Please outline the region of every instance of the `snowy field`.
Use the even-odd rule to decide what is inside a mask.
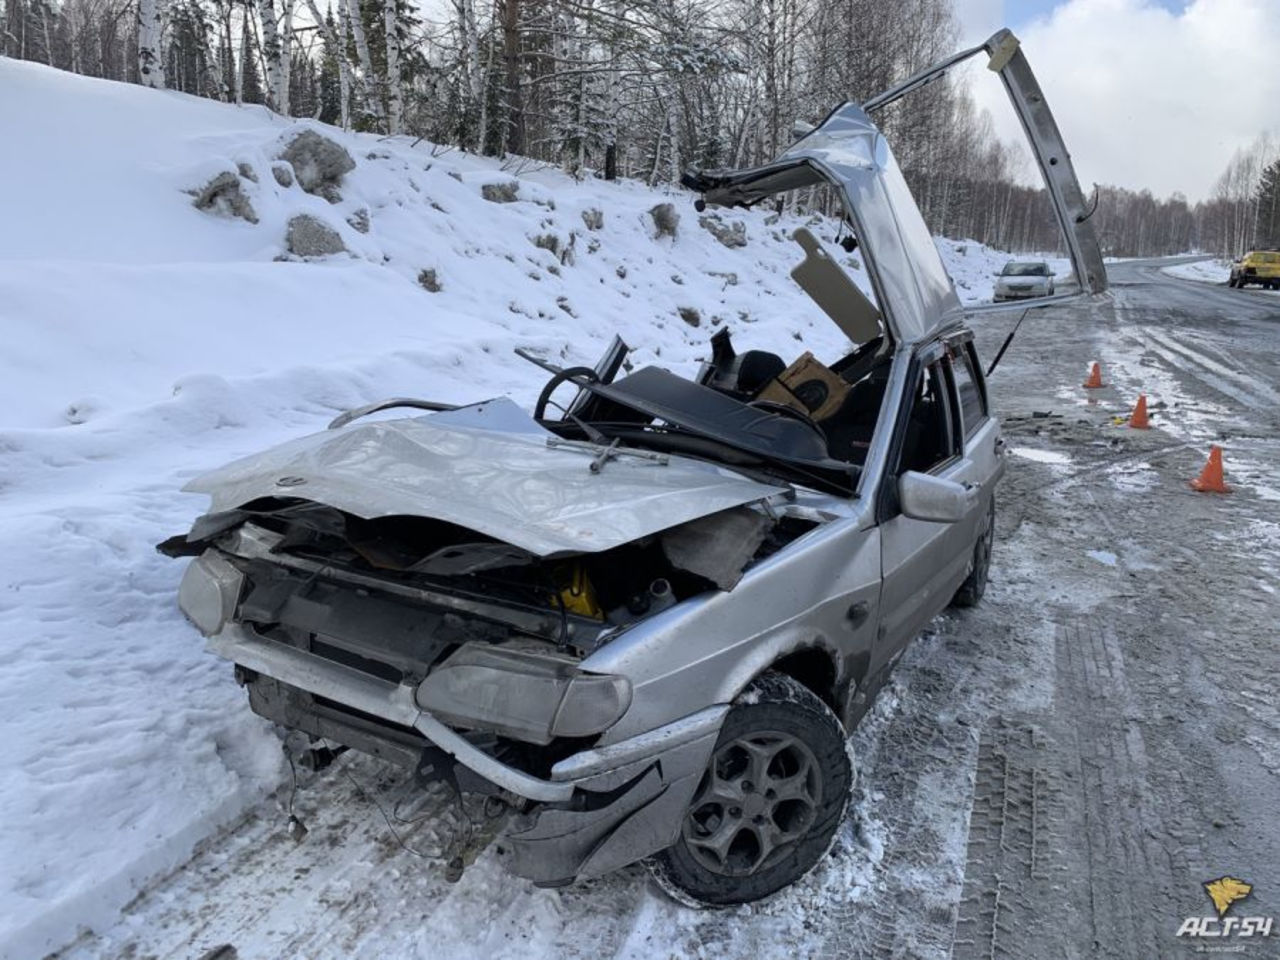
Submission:
[[[320,430],[340,410],[397,394],[464,403],[504,394],[528,405],[545,375],[511,353],[514,346],[532,347],[565,364],[593,363],[615,333],[634,347],[633,360],[691,374],[717,328],[730,327],[739,346],[831,360],[843,353],[843,339],[788,277],[800,254],[788,235],[805,221],[757,212],[719,214],[719,230],[741,224],[748,242],[730,249],[701,224],[686,192],[649,190],[636,183],[577,182],[556,171],[468,156],[409,141],[352,135],[264,111],[94,80],[0,58],[0,130],[22,149],[0,150],[0,334],[0,703],[9,745],[0,764],[0,954],[34,958],[111,921],[147,880],[182,863],[199,842],[281,784],[287,775],[276,738],[175,609],[180,564],[155,554],[153,544],[188,527],[205,503],[177,490],[193,474],[293,436]],[[279,184],[270,170],[282,147],[305,128],[343,143],[357,164],[343,179],[337,203]],[[993,276],[1009,256],[971,242],[938,241],[965,299],[989,299]],[[349,252],[317,260],[285,259],[286,222],[304,212],[332,226]],[[257,223],[195,210],[190,192],[236,168]],[[671,201],[681,218],[675,237],[656,238],[651,207]],[[515,192],[512,203],[484,199],[485,185]],[[836,224],[816,220],[814,230],[829,242]]]

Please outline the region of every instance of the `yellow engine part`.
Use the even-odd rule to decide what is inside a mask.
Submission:
[[[568,583],[560,591],[560,600],[567,612],[596,619],[604,619],[604,613],[597,600],[594,589],[582,564],[576,564],[569,570]]]

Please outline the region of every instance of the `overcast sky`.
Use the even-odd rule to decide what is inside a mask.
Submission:
[[[1159,197],[1179,190],[1193,201],[1204,198],[1236,149],[1249,143],[1266,128],[1280,138],[1280,0],[955,0],[966,43],[979,43],[1001,26],[1009,26],[1019,36],[1067,141],[1085,191],[1092,181],[1151,190]],[[1003,137],[1022,137],[997,80],[983,69],[970,71],[975,99],[991,109]]]

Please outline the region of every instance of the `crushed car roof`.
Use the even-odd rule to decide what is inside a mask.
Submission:
[[[936,80],[958,64],[984,52],[990,55],[987,67],[1000,76],[1041,173],[1081,294],[1099,294],[1107,288],[1106,272],[1091,218],[1094,208],[1086,202],[1063,138],[1016,36],[1002,29],[981,44],[958,52],[862,104],[847,101],[771,163],[746,170],[689,171],[682,180],[685,185],[703,193],[706,203],[729,206],[750,206],[771,195],[826,182],[838,191],[857,238],[866,245],[868,270],[888,332],[898,342],[909,343],[921,340],[948,326],[962,314],[960,303],[922,216],[887,142],[867,115]],[[1061,294],[1055,299],[1063,300],[1078,294]]]
[[[848,102],[837,108],[817,127],[769,164],[744,170],[691,173],[684,178],[685,185],[702,192],[708,203],[729,206],[749,206],[773,194],[827,182],[846,193],[846,212],[854,223],[855,233],[874,254],[879,305],[893,339],[906,343],[920,340],[963,316],[961,304],[927,227],[884,136],[857,103]]]

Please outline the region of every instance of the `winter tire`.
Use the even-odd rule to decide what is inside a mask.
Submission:
[[[990,561],[993,544],[995,527],[995,499],[993,494],[987,513],[986,525],[974,548],[973,566],[968,576],[958,589],[952,600],[952,606],[964,608],[976,606],[983,596],[988,581]]]
[[[684,816],[676,844],[647,861],[658,884],[675,899],[692,906],[727,906],[761,899],[800,879],[826,854],[845,811],[854,777],[843,727],[827,704],[790,676],[769,672],[754,680],[728,712],[709,765]]]

